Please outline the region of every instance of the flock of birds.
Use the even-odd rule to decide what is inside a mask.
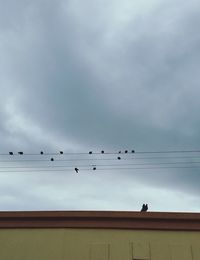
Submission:
[[[125,153],[123,154],[133,153],[131,154],[135,153],[135,150],[131,150],[131,152],[130,152],[127,150],[123,151],[125,152],[120,151],[119,150],[117,154],[120,154]],[[24,152],[22,151],[18,151],[20,152],[15,153],[11,151],[8,154],[12,156],[17,154],[18,155],[24,155]],[[74,170],[77,173],[79,173],[79,168],[77,167],[75,167]],[[44,155],[45,153],[44,151],[40,151],[40,155]],[[63,151],[59,151],[58,154],[63,155],[64,153]],[[105,152],[103,149],[99,154],[106,154],[105,153]],[[94,167],[91,169],[95,171],[97,169],[96,166],[92,166]],[[93,151],[90,151],[87,153],[91,155],[92,153],[93,155]],[[118,155],[117,160],[121,160],[121,156],[119,156]],[[54,157],[52,157],[51,156],[50,161],[54,161]],[[97,154],[99,153],[94,153],[95,154]]]
[[[24,155],[24,152],[22,151],[20,151],[16,153],[10,151],[8,154],[12,156],[17,154],[18,155]],[[141,210],[141,212],[147,212],[148,210],[148,204],[143,204]],[[123,151],[125,152],[119,151],[118,154],[124,153],[127,154],[128,152],[128,150]],[[79,168],[75,167],[74,169],[77,174],[79,172]],[[40,155],[44,155],[45,154],[44,151],[40,151]],[[63,151],[59,151],[59,154],[63,155],[64,153]],[[54,161],[54,158],[52,157],[51,156],[50,161]],[[103,150],[102,149],[101,154],[103,154],[106,152]],[[119,160],[121,160],[121,157],[119,156],[116,158]],[[88,154],[93,154],[93,152],[91,151],[89,151]],[[135,150],[132,150],[131,153],[135,153]],[[93,170],[96,170],[96,168],[94,165]]]
[[[182,159],[183,161],[174,162],[168,161],[170,162],[161,162],[137,164],[133,164],[136,165],[150,165],[149,170],[151,167],[151,165],[169,165],[171,164],[172,166],[163,166],[166,168],[196,168],[200,167],[200,166],[197,165],[200,164],[200,161],[193,161],[193,159],[195,159],[200,158],[199,156],[200,150],[191,150],[187,151],[152,151],[148,152],[144,151],[140,152],[137,152],[137,154],[160,154],[163,156],[159,157],[149,157],[139,158],[134,156],[135,159],[170,159],[168,160],[175,159]],[[52,155],[50,156],[57,155],[77,155],[84,154],[84,155],[88,154],[90,155],[105,154],[110,155],[108,154],[116,155],[115,160],[118,160],[125,159],[124,157],[119,154],[134,154],[136,150],[127,151],[129,150],[115,152],[113,153],[106,152],[103,150],[99,152],[96,152],[90,151],[86,153],[67,153],[61,150],[56,153],[46,153],[43,151],[38,152],[40,153],[34,154],[29,154],[22,152],[24,151],[13,152],[11,151],[6,154],[0,154],[1,155],[6,155],[10,156],[19,155],[19,156],[24,155]],[[141,212],[147,212],[148,210],[148,204],[143,204],[141,210]],[[178,156],[168,157],[162,155],[164,154],[176,154],[181,154]],[[80,164],[79,166],[74,167],[74,171],[78,174],[80,169],[79,169]],[[53,161],[57,161],[57,157],[52,157],[47,160]],[[92,165],[92,170],[96,170],[97,169],[96,165]],[[192,153],[195,155],[193,156],[188,156],[187,153]],[[103,161],[104,160],[111,160],[109,159],[104,157]],[[184,161],[184,159],[188,159],[191,161]],[[62,166],[53,166],[56,167],[64,167]],[[173,165],[177,164],[179,166],[173,166]],[[197,164],[193,166],[192,164]],[[67,160],[65,161],[69,161],[71,160]],[[141,169],[143,168],[139,168],[137,169]],[[181,155],[184,154],[184,156]],[[99,165],[102,166],[104,165]],[[144,168],[147,169],[149,168]]]
[[[137,151],[129,149],[130,150],[123,150],[112,152],[101,150],[97,151],[77,152],[71,152],[60,150],[49,153],[43,150],[41,150],[35,153],[27,153],[20,150],[15,152],[11,151],[6,153],[0,153],[0,157],[5,155],[6,159],[0,159],[0,168],[1,168],[0,172],[23,172],[22,168],[25,169],[24,172],[49,171],[73,171],[77,174],[80,172],[93,171],[97,170],[102,172],[114,170],[151,170],[184,169],[188,170],[189,169],[200,170],[200,150],[177,150],[145,151]],[[12,166],[8,165],[8,166],[4,163],[12,163]],[[24,159],[23,155],[29,158]],[[13,158],[17,156],[22,158]],[[58,158],[61,154],[62,158]],[[9,160],[6,156],[10,156]],[[62,160],[62,165],[59,164]],[[33,156],[37,156],[34,159]]]
[[[19,154],[17,155],[22,155],[25,153],[22,151],[20,151],[16,153],[12,152],[7,153],[10,155],[12,155]],[[42,155],[45,154],[44,151],[40,151],[41,156]],[[128,150],[125,150],[124,153],[126,154],[129,153]],[[59,154],[64,154],[64,152],[63,151],[59,151]],[[106,152],[103,150],[99,153],[103,154]],[[89,151],[88,154],[93,154],[93,152],[91,151]],[[131,150],[131,153],[135,153],[135,150]],[[121,151],[117,152],[120,154],[124,152]],[[4,155],[6,155],[5,153]]]

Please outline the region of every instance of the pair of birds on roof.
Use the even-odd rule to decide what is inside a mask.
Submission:
[[[142,207],[141,212],[146,212],[148,209],[148,204],[143,204]]]

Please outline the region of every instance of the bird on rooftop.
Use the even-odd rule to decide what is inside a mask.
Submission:
[[[89,151],[89,154],[92,154],[92,151]]]
[[[128,150],[125,150],[125,153],[128,153]]]
[[[60,154],[63,154],[63,151],[60,151]]]
[[[141,212],[146,212],[148,209],[148,204],[143,204],[142,207]]]
[[[135,153],[135,150],[130,151],[133,153]]]
[[[54,161],[54,158],[51,158],[51,161]]]
[[[13,152],[9,152],[9,155],[13,155]]]
[[[44,154],[42,150],[40,153],[41,155]]]
[[[93,167],[93,170],[96,170],[96,167]]]
[[[102,149],[101,153],[104,154],[104,151]]]
[[[122,157],[117,157],[118,160],[122,159],[120,158]]]
[[[17,153],[20,155],[23,155],[23,152],[21,151]]]
[[[79,169],[75,167],[75,169],[74,169],[77,174],[79,170]]]

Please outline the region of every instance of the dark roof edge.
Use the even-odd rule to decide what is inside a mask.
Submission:
[[[116,211],[6,211],[0,211],[0,228],[87,228],[110,229],[124,229],[147,230],[165,230],[200,231],[200,213],[160,212],[138,212]]]

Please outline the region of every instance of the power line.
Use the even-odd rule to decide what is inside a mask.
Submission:
[[[133,161],[140,160],[149,160],[172,159],[199,159],[200,157],[200,156],[194,156],[196,157],[190,156],[184,156],[166,157],[163,156],[159,157],[128,157],[126,158],[120,157],[120,160],[135,160]],[[75,161],[115,161],[119,159],[115,158],[88,158],[64,159],[60,159],[54,158],[53,162],[54,161],[70,162]],[[17,160],[13,159],[9,160],[0,160],[0,162],[7,162],[11,163],[18,162],[47,162],[51,161],[51,157],[50,159],[23,159]]]
[[[155,169],[153,170],[168,169],[200,169],[200,166],[168,166],[166,167],[135,167],[111,168],[104,168],[98,169],[98,168],[94,171],[105,171],[122,170],[150,170]],[[0,169],[0,173],[17,173],[15,172],[22,173],[40,172],[54,172],[54,173],[59,172],[65,172],[69,171],[74,172],[74,170],[68,169],[58,169],[55,171],[55,169],[44,169],[40,170],[37,169],[33,170],[15,170],[1,171]],[[80,172],[85,171],[93,171],[94,173],[93,169],[89,168],[85,169],[80,170]]]
[[[169,150],[151,151],[138,151],[131,149],[133,150],[126,150],[122,151],[122,150],[114,152],[107,152],[103,150],[99,152],[95,152],[91,151],[87,152],[66,152],[62,151],[56,152],[49,152],[41,151],[37,153],[33,153],[17,152],[0,153],[0,156],[23,156],[21,155],[28,156],[38,156],[61,155],[100,155],[98,154],[107,155],[126,154],[164,154],[183,153],[200,153],[200,150]]]
[[[141,154],[161,154],[165,153],[163,154],[170,153],[200,153],[200,150],[168,150],[164,151],[138,151],[134,153]]]
[[[91,155],[108,154],[106,155],[111,154],[111,155],[114,154],[118,154],[119,152],[103,152],[105,151],[97,152],[93,152],[89,151],[91,152],[61,152],[63,153],[57,152],[47,152],[33,153],[11,152],[9,152],[13,154],[5,153],[0,153],[0,156],[19,156],[21,157],[22,155],[27,156],[41,156],[58,155],[89,155],[87,154]],[[127,154],[128,152],[121,152],[122,153]],[[128,153],[133,153],[135,152],[130,152]]]
[[[171,162],[147,163],[140,163],[122,164],[95,164],[89,165],[91,164],[83,165],[77,165],[75,166],[82,167],[95,167],[93,166],[100,167],[108,167],[131,166],[142,166],[147,165],[145,166],[158,165],[170,165],[187,164],[200,164],[200,160],[199,162]],[[0,169],[21,169],[21,168],[29,169],[40,168],[38,169],[49,168],[63,168],[74,167],[74,165],[51,165],[41,166],[35,165],[37,166],[0,166]]]

